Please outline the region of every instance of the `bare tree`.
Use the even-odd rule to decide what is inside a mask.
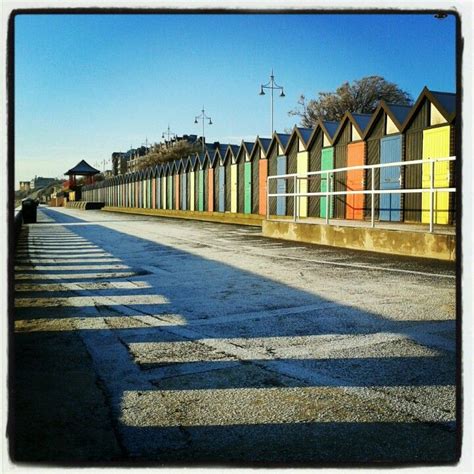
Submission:
[[[372,113],[376,108],[380,100],[384,99],[388,103],[403,105],[411,105],[413,101],[409,93],[402,90],[397,84],[386,81],[382,76],[368,76],[350,83],[345,82],[337,88],[335,92],[320,92],[318,99],[311,99],[308,102],[303,94],[298,101],[298,107],[290,111],[289,115],[299,116],[301,125],[305,127],[313,127],[318,119],[325,120],[340,120],[345,112],[360,113]]]

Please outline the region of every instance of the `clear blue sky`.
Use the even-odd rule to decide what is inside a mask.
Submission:
[[[200,134],[200,126],[193,124],[203,105],[215,124],[205,129],[208,141],[240,143],[241,138],[253,140],[256,135],[270,136],[270,98],[258,96],[260,84],[267,82],[273,67],[277,82],[285,87],[286,98],[275,98],[275,128],[280,131],[293,126],[298,118],[288,116],[288,111],[295,107],[301,92],[311,99],[321,91],[332,91],[344,81],[350,81],[369,75],[381,75],[411,93],[414,99],[425,85],[434,90],[455,92],[455,19],[436,20],[432,15],[187,15],[19,15],[15,21],[15,124],[16,170],[15,185],[34,176],[59,176],[83,158],[92,165],[110,157],[112,151],[124,151],[148,141],[159,141],[168,124],[178,134]]]

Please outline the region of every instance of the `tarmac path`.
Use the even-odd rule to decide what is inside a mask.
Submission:
[[[262,237],[259,228],[91,211],[40,207],[38,224],[24,225],[16,250],[14,332],[12,339],[14,408],[11,453],[17,461],[49,463],[144,461],[148,463],[270,465],[374,462],[453,462],[458,456],[456,425],[456,373],[455,266],[451,263],[384,255],[272,240]]]

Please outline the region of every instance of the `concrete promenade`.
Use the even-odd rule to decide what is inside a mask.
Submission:
[[[337,462],[451,462],[456,459],[455,272],[454,263],[392,256],[266,239],[259,228],[95,211],[39,207],[39,223],[22,227],[15,260],[14,362],[12,454],[16,461],[51,463],[144,461],[150,463],[197,464],[315,464]]]

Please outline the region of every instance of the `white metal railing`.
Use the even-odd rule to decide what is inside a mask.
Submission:
[[[429,222],[429,232],[433,232],[434,197],[436,193],[442,192],[455,193],[457,188],[451,187],[445,187],[439,188],[434,186],[435,174],[435,164],[443,162],[454,162],[456,159],[455,155],[450,157],[396,162],[371,165],[361,165],[324,170],[307,172],[302,174],[297,173],[269,176],[267,178],[267,195],[266,218],[270,221],[270,197],[294,197],[293,219],[297,223],[299,216],[299,204],[300,198],[314,196],[326,197],[325,207],[325,221],[328,225],[330,220],[329,213],[329,198],[333,196],[367,194],[371,196],[371,227],[375,227],[375,195],[390,194],[407,194],[430,193]],[[429,180],[430,186],[425,188],[401,189],[375,189],[375,182],[374,178],[376,169],[394,167],[405,167],[419,165],[429,165],[430,169]],[[333,187],[334,174],[340,172],[348,171],[349,170],[372,170],[371,177],[371,189],[342,191],[330,191]],[[300,192],[298,184],[302,180],[310,180],[319,175],[320,176],[325,175],[326,183],[326,191],[314,192]],[[292,180],[294,188],[292,193],[270,193],[270,181],[279,179]],[[449,168],[448,168],[447,180],[450,181]],[[400,184],[402,179],[400,173]]]

